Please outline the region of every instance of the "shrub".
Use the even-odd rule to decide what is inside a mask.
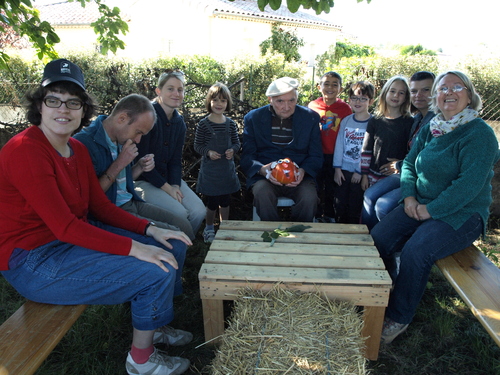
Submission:
[[[343,77],[343,81],[347,84],[361,80],[367,80],[374,84],[378,92],[386,81],[391,77],[395,75],[402,75],[409,78],[415,71],[426,70],[436,73],[439,73],[439,61],[437,57],[417,55],[415,56],[407,56],[385,57],[377,56],[361,57],[343,58],[337,65],[325,67],[326,70],[333,70],[339,73]]]

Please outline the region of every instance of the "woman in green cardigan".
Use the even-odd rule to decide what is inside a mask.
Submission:
[[[404,331],[412,320],[426,287],[429,274],[435,261],[468,247],[480,236],[485,233],[491,201],[491,181],[493,174],[493,167],[499,156],[498,144],[494,131],[479,116],[482,102],[471,81],[463,72],[449,71],[436,78],[432,91],[432,110],[437,114],[421,131],[410,152],[403,163],[401,181],[402,203],[374,227],[371,233],[382,258],[393,280],[394,287],[390,297],[382,334],[382,342],[389,343]],[[395,253],[401,253],[399,272],[394,257]]]

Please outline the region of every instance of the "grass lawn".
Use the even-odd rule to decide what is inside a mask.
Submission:
[[[424,296],[413,322],[405,333],[390,345],[382,347],[378,361],[370,362],[368,366],[370,374],[379,375],[439,374],[482,375],[500,374],[500,350],[438,270],[434,267]],[[99,375],[126,374],[124,364],[131,340],[130,310],[128,305],[112,306],[90,306],[51,354],[36,374],[42,375],[93,374]],[[194,332],[194,341],[187,346],[169,348],[169,354],[189,358],[193,364],[186,374],[209,374],[207,367],[215,355],[214,348],[204,344],[203,321],[197,274],[209,248],[198,238],[189,250],[184,271],[184,294],[175,300],[176,316],[172,326]],[[0,275],[0,324],[25,301]],[[487,240],[478,245],[492,253],[496,250],[500,237],[499,229],[492,229]],[[231,305],[229,301],[226,306],[229,313]]]

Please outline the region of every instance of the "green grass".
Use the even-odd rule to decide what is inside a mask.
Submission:
[[[382,347],[378,361],[369,362],[368,367],[371,375],[441,375],[446,374],[473,375],[491,375],[500,374],[500,350],[438,270],[435,266],[431,274],[427,289],[413,322],[405,333],[390,345]],[[130,307],[126,304],[114,306],[91,306],[86,310],[37,372],[38,375],[66,375],[70,374],[89,375],[106,375],[125,374],[124,365],[131,339]],[[181,356],[191,359],[192,367],[185,374],[209,374],[207,366],[215,355],[214,347],[204,344],[203,320],[198,283],[198,272],[209,248],[198,238],[189,250],[184,271],[184,294],[175,299],[176,318],[171,325],[194,332],[194,339],[192,343],[183,347],[173,347],[168,350],[171,355]],[[0,323],[7,319],[25,300],[0,276]],[[496,245],[496,239],[485,244],[490,249]],[[230,302],[226,307],[230,311]]]

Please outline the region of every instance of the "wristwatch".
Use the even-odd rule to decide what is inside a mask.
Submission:
[[[145,237],[147,235],[147,231],[150,226],[157,226],[156,223],[151,221],[151,222],[148,223],[145,228],[144,233]]]

